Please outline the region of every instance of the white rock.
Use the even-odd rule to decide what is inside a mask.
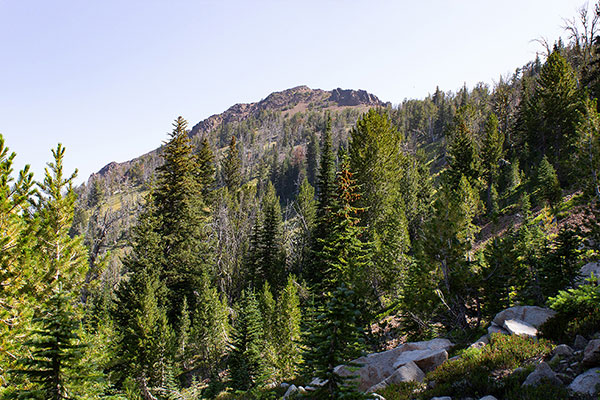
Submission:
[[[549,309],[536,306],[516,306],[507,309],[497,314],[493,320],[494,323],[498,326],[503,326],[506,320],[520,320],[536,328],[538,328],[548,319],[556,314],[556,312]]]
[[[279,387],[283,389],[286,389],[290,387],[290,384],[285,382],[281,382],[283,383],[280,383]]]
[[[479,399],[480,400],[497,400],[497,398],[495,398],[495,397],[491,395],[486,395],[488,396],[485,396]]]
[[[543,362],[536,366],[535,370],[528,376],[522,386],[538,386],[544,380],[556,385],[562,385],[562,382],[556,375],[548,365],[547,363]]]
[[[287,399],[292,395],[297,392],[298,392],[298,388],[294,385],[293,384],[289,386],[283,397],[283,399]]]
[[[585,394],[594,395],[598,393],[598,385],[600,385],[600,368],[593,368],[588,370],[582,374],[578,375],[568,387],[571,390],[578,393]]]
[[[451,400],[453,399],[449,396],[445,396],[441,397],[434,397],[430,400]]]
[[[535,327],[523,321],[515,319],[506,319],[503,325],[506,330],[511,334],[516,335],[521,335],[533,337],[537,336],[538,332]]]

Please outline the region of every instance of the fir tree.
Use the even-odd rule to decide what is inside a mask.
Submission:
[[[264,361],[262,356],[263,352],[263,324],[257,300],[253,290],[249,290],[242,293],[238,315],[235,326],[233,341],[233,349],[229,359],[229,363],[231,382],[232,387],[239,390],[246,390],[261,385],[264,379]]]
[[[221,164],[221,168],[225,185],[229,190],[231,192],[235,192],[240,186],[242,182],[242,177],[241,162],[237,142],[235,136],[232,135],[227,154]]]
[[[474,186],[479,176],[479,159],[473,135],[467,123],[465,114],[467,110],[463,109],[457,113],[450,129],[449,136],[449,143],[447,152],[448,162],[447,175],[449,180],[449,184],[456,186],[459,184],[461,177],[466,177],[470,185]]]
[[[215,188],[215,162],[214,155],[207,138],[205,137],[201,143],[197,158],[198,171],[197,172],[199,181],[202,187],[202,196],[206,203],[212,203],[213,191]]]
[[[329,234],[329,216],[330,208],[335,189],[335,156],[333,150],[331,127],[331,116],[327,113],[326,120],[325,129],[321,139],[321,156],[319,164],[319,170],[316,187],[317,197],[316,222],[312,238],[311,252],[313,256],[311,260],[308,261],[303,269],[305,279],[312,285],[317,285],[322,281],[324,265],[317,256],[322,248],[321,241]]]
[[[159,223],[156,228],[161,241],[160,246],[163,253],[161,266],[159,268],[160,280],[164,279],[168,290],[167,296],[168,318],[174,327],[179,317],[180,308],[185,296],[191,311],[197,307],[194,292],[201,283],[201,276],[210,269],[212,252],[208,232],[208,216],[202,196],[202,185],[198,178],[198,168],[197,159],[192,150],[192,145],[186,130],[187,122],[180,116],[173,125],[174,127],[169,140],[164,147],[162,155],[165,162],[157,170],[157,185],[152,198]]]
[[[350,169],[349,159],[345,158],[337,175],[336,184],[336,196],[331,207],[330,232],[326,238],[321,240],[322,244],[322,252],[318,255],[326,267],[324,271],[324,277],[321,287],[324,293],[333,291],[343,283],[366,301],[369,297],[366,279],[371,261],[369,249],[369,244],[362,241],[361,236],[366,229],[360,225],[360,217],[364,209],[356,206],[360,197],[354,176]]]
[[[19,360],[23,368],[14,372],[27,376],[32,384],[31,388],[20,393],[18,398],[27,398],[45,400],[54,400],[73,399],[84,393],[73,393],[72,386],[78,381],[87,379],[75,366],[83,355],[77,332],[79,322],[72,307],[72,299],[58,287],[56,292],[45,302],[38,316],[33,319],[32,323],[35,328],[29,333],[29,338],[24,344],[31,353],[31,357]]]
[[[497,211],[497,192],[495,188],[498,174],[498,164],[502,155],[503,145],[503,138],[498,129],[498,120],[495,114],[492,113],[488,118],[485,128],[485,134],[482,152],[483,169],[486,175],[487,181],[487,192],[486,205],[489,215],[494,215]]]
[[[352,300],[356,295],[343,284],[327,296],[326,305],[315,321],[309,334],[309,342],[305,356],[306,362],[316,377],[326,382],[312,394],[313,398],[318,399],[361,398],[361,396],[356,390],[353,376],[343,376],[333,371],[336,367],[343,364],[350,368],[357,366],[348,362],[362,355],[364,346],[362,330],[358,327],[357,323],[360,313]]]
[[[193,316],[190,338],[193,343],[190,346],[192,351],[188,360],[188,372],[198,368],[213,379],[218,379],[218,374],[222,359],[225,355],[228,349],[228,344],[230,340],[231,328],[229,322],[229,313],[227,304],[224,298],[221,299],[217,289],[212,286],[207,274],[202,279],[201,284],[197,289],[197,302],[196,310]]]
[[[279,200],[275,193],[275,189],[270,181],[262,201],[261,215],[257,217],[253,230],[248,260],[249,274],[248,278],[253,284],[255,288],[261,288],[264,282],[268,282],[273,287],[277,289],[281,286],[285,275],[285,255],[283,247],[281,209],[279,204]]]
[[[541,201],[547,202],[552,206],[556,205],[558,201],[560,201],[562,193],[556,172],[546,157],[544,156],[538,167],[536,177],[536,184],[538,192],[538,196]]]
[[[306,159],[307,165],[307,177],[309,184],[314,186],[317,181],[318,170],[319,164],[319,155],[320,151],[318,138],[315,132],[313,132],[310,137],[307,147]]]
[[[542,68],[536,84],[535,91],[528,105],[529,113],[525,115],[529,146],[534,152],[534,160],[538,160],[544,155],[548,157],[549,162],[558,169],[560,181],[565,182],[567,176],[573,173],[573,166],[567,155],[574,154],[578,140],[577,124],[579,124],[584,106],[583,99],[579,90],[575,73],[573,69],[559,51],[552,51]]]
[[[402,181],[405,175],[404,169],[409,167],[406,159],[401,152],[401,137],[398,131],[394,128],[388,115],[382,110],[371,109],[360,118],[352,130],[349,145],[350,167],[357,185],[360,187],[361,195],[356,202],[356,206],[363,208],[360,225],[366,229],[362,241],[373,243],[373,270],[365,277],[381,299],[383,294],[393,292],[395,288],[398,275],[402,274],[406,264],[406,254],[410,247],[404,199],[402,195]]]
[[[298,293],[297,284],[293,276],[289,276],[286,285],[281,292],[277,304],[277,311],[275,315],[275,336],[273,341],[276,346],[277,362],[276,360],[277,373],[281,380],[289,380],[294,378],[297,372],[302,359],[301,355],[300,346],[301,332],[300,325],[302,318]]]

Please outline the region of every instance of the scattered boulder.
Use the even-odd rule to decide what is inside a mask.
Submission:
[[[491,395],[486,395],[488,396],[485,396],[478,400],[497,400],[497,398],[495,398],[495,397]]]
[[[357,376],[358,390],[365,391],[382,382],[394,374],[401,367],[411,362],[415,363],[422,372],[430,371],[448,359],[448,355],[447,350],[454,345],[448,339],[438,339],[428,341],[405,343],[393,349],[383,352],[370,354],[352,361],[352,362],[363,366],[355,370],[351,371],[344,365],[336,367],[335,372],[341,376]],[[403,370],[402,374],[408,374],[408,371]]]
[[[514,335],[522,335],[527,336],[536,337],[539,331],[533,326],[527,322],[516,319],[508,319],[504,321],[503,327],[511,334]]]
[[[600,368],[592,368],[582,374],[578,375],[568,387],[571,390],[577,393],[592,395],[600,393],[599,389],[600,381]]]
[[[516,320],[521,321],[537,329],[538,328],[551,317],[555,315],[555,311],[549,309],[536,306],[516,306],[507,309],[497,314],[493,320],[494,324],[499,327],[503,327],[506,320]]]
[[[445,396],[441,397],[434,397],[430,400],[451,400],[453,399],[449,396]]]
[[[438,350],[415,350],[403,352],[393,364],[393,368],[398,368],[410,362],[414,362],[419,368],[426,372],[431,371],[444,362],[448,360],[448,354],[446,350],[442,349]]]
[[[289,386],[283,397],[283,399],[287,399],[298,391],[298,389],[296,385],[293,384]]]
[[[543,362],[536,366],[535,370],[528,376],[522,386],[537,386],[544,381],[560,386],[562,382],[556,375],[548,365],[547,363]]]
[[[396,384],[402,382],[412,381],[416,381],[420,382],[424,380],[425,374],[414,362],[410,361],[409,362],[397,369],[393,374],[383,381],[369,388],[366,392],[374,392],[383,389],[392,384]]]
[[[584,337],[580,335],[576,335],[576,337],[574,341],[574,345],[573,346],[575,350],[581,350],[585,349],[588,343],[588,340]]]
[[[290,386],[290,384],[285,382],[282,382],[279,386],[280,388],[285,389],[289,388]]]
[[[566,357],[570,357],[573,355],[574,351],[571,347],[565,344],[560,344],[553,350],[552,354],[561,356]]]
[[[600,365],[600,339],[595,339],[590,341],[587,345],[584,350],[583,365],[590,367]]]
[[[595,278],[600,278],[600,262],[590,262],[582,267],[577,278],[575,282],[575,286],[579,286],[586,283],[586,279],[590,278],[593,273]]]

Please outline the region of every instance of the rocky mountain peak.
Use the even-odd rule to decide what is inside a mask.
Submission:
[[[338,88],[331,91],[327,91],[320,89],[312,89],[304,85],[272,93],[265,98],[257,102],[236,104],[220,114],[214,115],[195,125],[190,132],[191,136],[201,133],[211,132],[223,124],[242,121],[249,116],[255,116],[264,111],[299,112],[309,109],[337,109],[345,107],[356,107],[360,106],[371,107],[385,106],[386,104],[378,99],[375,95],[369,93],[364,90],[355,90]]]

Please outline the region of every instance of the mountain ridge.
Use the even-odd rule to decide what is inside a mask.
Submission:
[[[193,137],[204,134],[209,134],[226,124],[242,122],[250,117],[255,117],[264,112],[280,112],[290,114],[294,114],[308,110],[337,110],[349,108],[362,108],[367,109],[373,107],[386,107],[392,103],[380,101],[377,96],[362,89],[344,89],[338,88],[331,90],[313,89],[305,85],[299,85],[291,88],[273,92],[263,99],[249,103],[236,103],[221,113],[212,115],[194,125],[189,132],[189,136]],[[121,162],[111,161],[89,177],[88,182],[98,177],[103,177],[114,172],[123,174],[140,159],[157,155],[161,146],[149,152],[129,160]]]

